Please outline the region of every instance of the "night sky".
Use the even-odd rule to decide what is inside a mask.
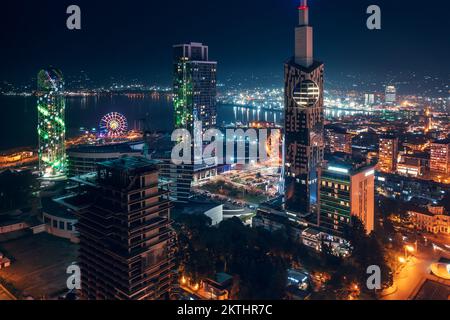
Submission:
[[[244,74],[265,75],[282,75],[283,62],[293,54],[293,44],[294,28],[297,22],[297,0],[230,0],[226,1],[208,0],[167,0],[163,1],[147,0],[108,1],[104,0],[38,0],[2,1],[0,15],[0,35],[2,44],[0,54],[0,79],[15,82],[26,81],[35,75],[40,68],[51,65],[61,68],[66,75],[84,70],[95,80],[102,81],[111,77],[136,78],[143,81],[169,84],[172,71],[171,61],[173,44],[192,41],[202,42],[210,46],[210,58],[219,62],[219,80]],[[414,71],[425,74],[450,75],[448,59],[450,55],[449,26],[448,16],[450,8],[447,0],[351,0],[347,1],[325,0],[310,0],[311,22],[315,29],[315,57],[325,62],[328,74],[355,73]],[[382,12],[382,31],[369,31],[366,27],[366,7],[371,4],[380,5]],[[71,31],[66,28],[66,8],[72,4],[80,5],[82,13],[82,31]]]

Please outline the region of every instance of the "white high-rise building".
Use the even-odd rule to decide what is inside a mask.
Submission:
[[[386,86],[385,93],[385,102],[389,104],[394,104],[396,101],[397,100],[396,95],[397,91],[395,86]]]

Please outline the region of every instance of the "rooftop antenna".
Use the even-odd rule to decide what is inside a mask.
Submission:
[[[301,0],[300,4],[297,8],[299,12],[299,23],[295,31],[295,62],[303,67],[308,68],[313,64],[313,28],[309,24],[309,8],[306,0]]]

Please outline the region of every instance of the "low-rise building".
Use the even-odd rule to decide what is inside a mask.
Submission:
[[[413,210],[408,211],[410,218],[413,223],[414,227],[419,230],[424,231],[435,234],[445,234],[450,235],[450,215],[444,212],[444,207],[430,207],[422,208],[419,207]]]
[[[58,237],[67,239],[74,243],[79,243],[79,236],[78,232],[75,227],[77,222],[77,218],[72,210],[64,206],[59,204],[55,201],[51,199],[43,199],[43,205],[42,214],[46,232],[53,235]]]
[[[197,282],[184,275],[180,278],[180,288],[195,299],[204,300],[228,300],[233,299],[232,293],[234,282],[233,277],[226,273],[223,272],[215,274],[214,278],[205,278]]]
[[[223,204],[218,203],[213,201],[204,200],[204,201],[191,199],[186,203],[176,205],[174,210],[174,214],[203,214],[211,219],[211,225],[214,226],[218,225],[219,223],[223,221]]]
[[[288,269],[287,272],[287,282],[286,295],[286,299],[291,300],[307,300],[311,294],[310,285],[310,277],[308,273],[302,270]]]
[[[258,208],[256,216],[252,220],[252,227],[257,228],[263,228],[271,232],[285,230],[288,235],[292,240],[302,244],[307,247],[317,252],[321,252],[324,243],[330,246],[333,254],[344,257],[349,255],[349,249],[348,242],[343,238],[330,234],[318,229],[316,225],[304,220],[296,220],[290,216],[279,206],[279,199],[276,199],[263,204]]]

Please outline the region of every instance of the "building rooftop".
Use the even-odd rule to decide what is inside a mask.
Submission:
[[[395,134],[391,133],[382,133],[384,134],[380,134],[379,137],[381,139],[395,139],[398,137]]]
[[[434,144],[440,144],[445,145],[450,144],[450,139],[444,139],[440,140],[437,140],[432,143]]]
[[[346,174],[354,174],[368,169],[374,166],[373,165],[367,164],[363,158],[358,158],[347,154],[339,153],[335,153],[331,154],[326,154],[325,159],[328,166],[324,166],[330,170],[335,171],[339,173]]]
[[[50,198],[42,198],[41,200],[42,204],[42,208],[43,212],[56,217],[67,219],[76,219],[75,214],[74,216],[73,211]]]
[[[26,236],[0,243],[3,251],[11,257],[12,263],[10,267],[1,270],[1,276],[15,288],[20,293],[18,298],[31,296],[37,299],[45,298],[48,299],[54,299],[68,291],[66,283],[68,275],[66,272],[68,266],[77,261],[78,251],[78,245],[71,243],[70,241],[53,236],[46,233],[41,233],[34,235],[26,234]]]
[[[159,162],[155,160],[151,160],[140,157],[122,157],[122,158],[114,160],[102,162],[97,165],[101,168],[108,168],[121,171],[155,171],[159,169],[157,165]]]
[[[224,205],[220,203],[215,201],[209,200],[201,200],[191,199],[186,203],[180,204],[176,206],[176,210],[183,214],[189,214],[202,213],[222,205]]]
[[[423,159],[425,160],[430,159],[430,154],[427,152],[415,152],[412,154],[408,154],[404,155],[405,158],[416,159]]]
[[[331,130],[336,133],[342,134],[346,134],[347,133],[347,129],[339,125],[335,124],[328,124],[324,126],[325,131],[326,130]]]
[[[448,300],[450,295],[450,286],[446,285],[443,283],[436,282],[431,280],[426,280],[424,284],[422,286],[414,299],[415,300]]]

